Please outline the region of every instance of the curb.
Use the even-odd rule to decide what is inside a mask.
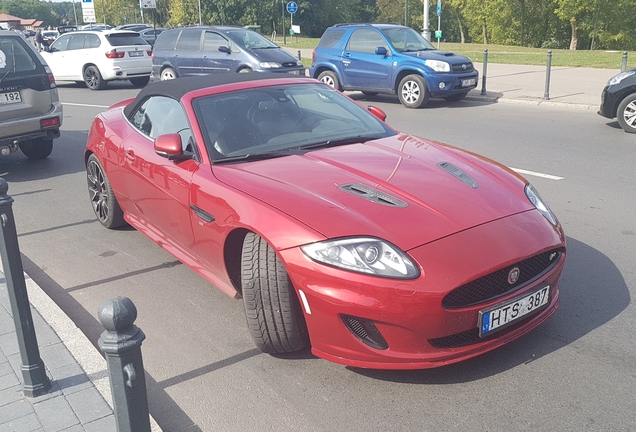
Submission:
[[[598,111],[600,105],[593,105],[576,103],[562,102],[558,102],[540,99],[513,99],[509,98],[485,95],[474,95],[468,94],[464,100],[493,103],[499,103],[521,105],[546,106],[546,107],[563,108],[581,110]]]

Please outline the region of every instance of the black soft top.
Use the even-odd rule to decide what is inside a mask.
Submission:
[[[185,77],[172,80],[160,81],[150,83],[143,88],[138,94],[134,101],[124,108],[124,114],[129,118],[136,109],[140,105],[150,96],[164,96],[179,100],[186,94],[192,91],[204,88],[251,81],[274,79],[288,79],[307,78],[301,76],[283,73],[224,73],[191,77]]]

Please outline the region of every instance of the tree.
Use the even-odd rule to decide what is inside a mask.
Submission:
[[[593,14],[595,7],[595,0],[554,0],[556,7],[555,12],[558,17],[563,20],[569,22],[571,29],[571,33],[570,50],[576,50],[578,45],[579,38],[579,34],[578,34],[581,22],[591,13]]]

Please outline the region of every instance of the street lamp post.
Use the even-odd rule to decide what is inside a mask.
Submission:
[[[423,29],[422,36],[427,40],[430,42],[431,37],[430,39],[429,17],[429,0],[424,0],[423,13]]]

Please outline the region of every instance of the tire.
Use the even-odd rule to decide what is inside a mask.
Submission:
[[[422,107],[428,102],[430,95],[424,79],[420,75],[412,74],[404,77],[400,82],[398,88],[398,96],[400,101],[405,107],[414,109]]]
[[[238,73],[251,73],[252,71],[252,69],[248,68],[243,68],[238,71]]]
[[[619,105],[617,111],[617,119],[619,124],[625,132],[632,133],[636,133],[636,93],[633,93],[624,98]]]
[[[23,142],[19,144],[20,150],[30,159],[43,159],[47,157],[51,154],[53,146],[53,139],[37,139]]]
[[[99,161],[95,155],[91,155],[88,159],[86,167],[87,173],[87,179],[89,195],[94,213],[101,224],[105,227],[111,229],[119,227],[125,223],[124,219],[124,215],[116,199],[111,186]]]
[[[93,66],[88,66],[84,71],[83,78],[84,76],[84,81],[87,87],[92,90],[99,90],[104,89],[107,83],[108,82],[104,81],[97,67]]]
[[[301,350],[307,346],[309,342],[302,310],[294,289],[283,265],[276,253],[266,241],[254,233],[248,233],[244,240],[242,253],[241,272],[241,284],[248,327],[251,335],[258,349],[266,353],[289,353]]]
[[[468,92],[462,92],[464,93],[460,93],[450,96],[443,98],[447,101],[452,102],[457,102],[462,100],[467,96]]]
[[[341,90],[340,84],[337,76],[333,71],[329,70],[321,72],[317,79],[322,82],[329,85],[335,89],[337,90]]]
[[[134,87],[142,87],[148,84],[150,80],[149,76],[146,77],[130,78],[130,81]]]
[[[160,80],[162,81],[176,79],[177,77],[175,70],[169,67],[167,67],[161,71]]]

